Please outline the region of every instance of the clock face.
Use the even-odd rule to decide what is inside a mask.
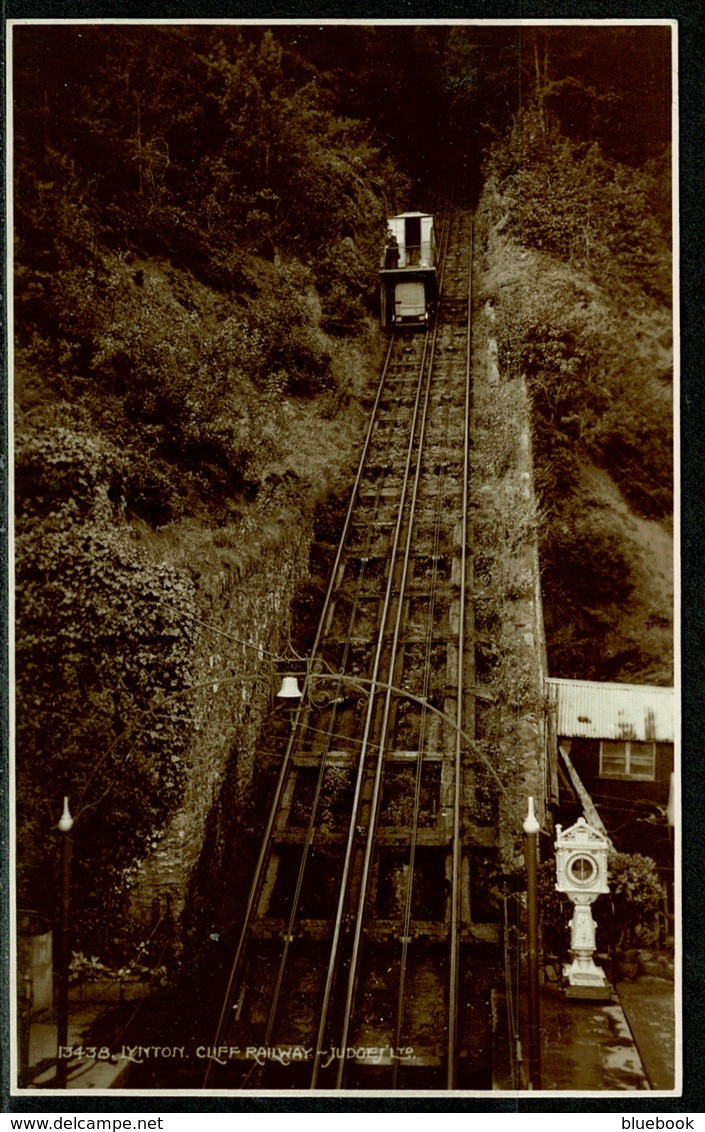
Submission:
[[[592,857],[585,855],[576,855],[569,862],[567,868],[567,873],[571,881],[580,887],[584,887],[594,883],[597,878],[598,869],[596,861]]]

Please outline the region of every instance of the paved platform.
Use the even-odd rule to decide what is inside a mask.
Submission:
[[[551,1091],[596,1092],[635,1090],[639,1091],[650,1090],[650,1085],[642,1060],[619,999],[614,992],[609,1000],[566,999],[558,985],[548,984],[543,987],[541,996],[542,1070],[542,1089]]]
[[[618,984],[617,992],[653,1090],[673,1090],[675,1085],[676,1033],[674,991],[673,981],[662,977],[650,976],[641,976],[635,980]]]
[[[598,1093],[649,1090],[658,1086],[652,1084],[620,1000],[615,992],[605,1001],[577,998],[567,999],[558,984],[546,982],[540,990],[541,1092]],[[521,1036],[523,1040],[518,1056],[507,1030],[508,1014],[505,995],[496,995],[494,1003],[494,1090],[509,1091],[527,1087],[528,1064],[526,1000],[521,1001]]]
[[[51,1020],[34,1020],[30,1028],[29,1061],[25,1087],[32,1090],[52,1091],[56,1088],[55,1082],[57,1042],[56,1023]],[[121,1061],[97,1060],[89,1057],[67,1063],[67,1089],[79,1089],[102,1090],[124,1087],[126,1083],[128,1063]],[[69,1017],[68,1044],[77,1047],[82,1045],[86,1033],[105,1008],[104,1006],[72,1005]]]

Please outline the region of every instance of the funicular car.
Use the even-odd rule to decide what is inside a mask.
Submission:
[[[380,298],[382,327],[395,329],[427,327],[438,297],[437,262],[437,251],[433,216],[427,213],[408,212],[389,218],[385,245],[380,266]]]

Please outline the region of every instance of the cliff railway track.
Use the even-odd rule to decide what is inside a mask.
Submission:
[[[472,216],[449,209],[442,226],[440,294],[436,315],[427,331],[391,337],[300,703],[283,726],[279,773],[212,1047],[240,1051],[221,1064],[211,1058],[204,1083],[207,1088],[288,1089],[491,1088],[491,984],[501,966],[500,933],[487,879],[497,856],[497,785],[473,746],[476,681],[474,653],[472,539],[468,502],[471,407]]]

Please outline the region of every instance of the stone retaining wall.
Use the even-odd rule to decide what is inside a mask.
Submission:
[[[520,866],[524,820],[529,795],[535,797],[537,817],[545,829],[551,785],[547,757],[545,695],[546,658],[538,552],[538,519],[533,477],[531,434],[531,406],[524,380],[509,380],[500,370],[494,329],[495,309],[487,274],[481,266],[474,283],[483,303],[475,321],[473,365],[474,410],[473,414],[472,491],[476,625],[480,649],[487,649],[491,663],[478,681],[493,698],[477,738],[505,786],[500,799],[500,851],[504,870]],[[489,220],[480,214],[478,240],[487,244]]]
[[[177,954],[183,942],[183,913],[193,873],[205,845],[209,816],[229,775],[228,794],[238,810],[245,810],[251,801],[257,737],[274,701],[276,672],[268,654],[281,655],[288,649],[291,601],[297,584],[307,572],[311,533],[310,524],[305,520],[282,531],[282,542],[267,549],[245,577],[230,578],[224,570],[220,597],[204,611],[195,668],[194,714],[195,737],[192,746],[183,803],[133,875],[132,912],[146,936],[161,917],[168,916],[175,925],[174,944]]]

